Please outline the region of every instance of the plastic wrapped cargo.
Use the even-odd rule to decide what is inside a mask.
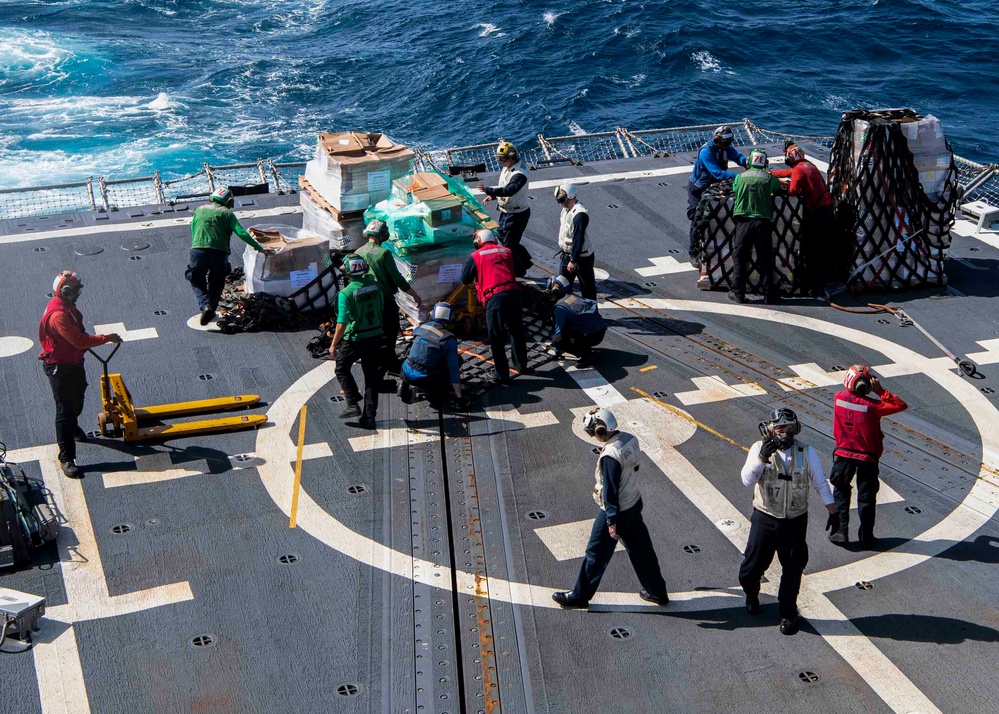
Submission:
[[[393,181],[412,172],[416,154],[410,149],[394,142],[383,134],[355,132],[343,132],[330,134],[319,134],[314,158],[307,163],[305,176],[319,194],[339,212],[361,211],[391,196]]]
[[[303,213],[303,230],[327,238],[330,252],[348,252],[356,249],[365,243],[363,232],[365,225],[363,216],[336,218],[324,199],[313,193],[311,185],[303,179],[300,184],[300,203]]]
[[[286,225],[271,225],[249,228],[250,233],[265,247],[277,251],[272,255],[266,255],[247,245],[244,251],[243,260],[245,275],[245,293],[265,293],[282,297],[288,297],[315,281],[327,266],[329,259],[328,240],[311,232]]]

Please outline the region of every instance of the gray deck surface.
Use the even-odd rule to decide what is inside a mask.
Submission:
[[[156,327],[157,337],[126,342],[112,363],[140,404],[259,392],[268,411],[307,372],[325,375],[309,398],[306,442],[319,456],[304,461],[299,528],[287,527],[296,406],[260,430],[140,445],[98,438],[78,449],[86,479],[73,483],[52,472],[53,405],[33,348],[0,360],[3,393],[0,436],[31,476],[46,476],[68,520],[59,547],[43,550],[35,567],[0,573],[0,585],[46,596],[50,612],[32,652],[0,655],[0,712],[452,712],[789,712],[996,712],[999,699],[999,612],[996,608],[999,490],[978,478],[982,462],[999,469],[999,453],[985,453],[969,408],[999,424],[995,393],[982,393],[999,378],[995,363],[981,365],[982,379],[966,380],[934,361],[936,379],[913,368],[884,382],[908,401],[911,410],[887,421],[882,481],[901,498],[878,506],[879,553],[834,547],[824,538],[825,511],[813,494],[806,573],[801,634],[781,637],[772,594],[757,619],[746,616],[736,576],[742,554],[709,513],[725,501],[746,520],[752,505],[738,474],[760,421],[778,404],[794,408],[829,472],[833,385],[786,391],[776,380],[795,376],[789,366],[814,363],[828,372],[859,362],[893,364],[868,337],[855,342],[783,321],[765,321],[762,306],[734,307],[722,293],[700,292],[693,272],[640,277],[652,257],[686,259],[685,172],[579,185],[603,280],[604,314],[613,324],[591,371],[551,361],[506,389],[491,390],[466,413],[446,415],[442,444],[435,412],[382,395],[374,448],[358,450],[364,432],[341,423],[330,364],[311,359],[305,348],[312,331],[224,336],[187,327],[196,305],[183,275],[189,242],[187,225],[157,223],[190,214],[136,209],[98,220],[92,215],[1,222],[0,337],[34,337],[54,273],[67,267],[81,271],[86,286],[79,304],[89,325],[123,322],[128,330]],[[674,603],[662,610],[637,600],[638,583],[623,552],[614,558],[590,612],[561,611],[549,600],[552,590],[572,587],[580,558],[558,560],[536,529],[592,520],[593,445],[572,429],[573,412],[595,404],[578,384],[597,386],[642,433],[662,437],[662,458],[642,457],[644,511]],[[957,353],[982,353],[999,333],[995,299],[999,251],[980,240],[956,236],[947,265],[950,287],[871,298],[900,304]],[[775,309],[890,341],[930,360],[941,356],[919,332],[884,315],[848,314],[811,299],[794,299]],[[538,264],[529,277],[540,282],[554,266],[557,206],[548,187],[535,189],[526,243]],[[537,169],[533,182],[690,166],[690,156]],[[757,384],[760,393],[689,405],[680,400],[699,377],[720,377],[726,385]],[[86,429],[96,428],[98,364],[90,359]],[[263,196],[238,210],[297,207],[297,196]],[[99,228],[98,232],[32,240],[33,234],[65,227]],[[243,219],[244,225],[301,222],[300,213]],[[126,612],[105,603],[146,590]],[[459,593],[452,597],[451,547],[456,553]],[[588,525],[581,536],[562,539],[580,554]],[[190,596],[158,589],[188,582]],[[189,644],[204,633],[215,639],[209,648]],[[76,657],[86,689],[73,684]],[[78,584],[104,581],[103,595]],[[143,250],[122,250],[132,241],[150,244]],[[172,478],[147,477],[173,468]]]

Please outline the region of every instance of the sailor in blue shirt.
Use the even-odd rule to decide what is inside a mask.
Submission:
[[[569,290],[569,282],[564,276],[560,275],[549,280],[548,289],[550,296],[556,301],[553,312],[554,328],[551,346],[557,358],[561,358],[563,351],[578,357],[577,367],[587,366],[592,359],[592,348],[602,342],[606,332],[606,325],[598,310],[596,301],[567,294]]]
[[[457,397],[461,399],[460,366],[457,339],[447,329],[453,319],[453,309],[450,304],[443,302],[435,304],[429,320],[413,330],[413,342],[408,355],[402,367],[402,384],[400,395],[404,403],[410,403],[412,399],[412,387],[417,388],[425,393],[432,408],[441,409],[449,383]]]
[[[687,187],[688,199],[687,216],[691,223],[689,235],[689,254],[692,265],[696,268],[700,267],[701,242],[699,232],[695,231],[695,218],[697,206],[704,191],[712,184],[735,178],[736,174],[728,170],[728,162],[731,161],[742,167],[746,167],[746,157],[732,146],[735,135],[729,126],[722,126],[715,129],[712,140],[704,145],[699,152]]]

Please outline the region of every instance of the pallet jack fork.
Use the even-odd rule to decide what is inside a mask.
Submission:
[[[257,414],[224,417],[195,421],[144,427],[140,426],[141,421],[168,419],[248,407],[260,402],[260,395],[242,395],[141,407],[135,407],[129,392],[120,374],[109,374],[108,364],[120,347],[119,342],[105,359],[92,350],[88,350],[104,365],[100,385],[103,411],[98,415],[99,430],[102,435],[111,437],[121,435],[127,442],[154,439],[164,439],[223,432],[258,427],[266,422],[266,416]]]

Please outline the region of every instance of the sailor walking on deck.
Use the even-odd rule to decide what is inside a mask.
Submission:
[[[756,251],[758,269],[765,304],[779,304],[779,297],[774,285],[773,221],[773,196],[782,190],[779,181],[768,171],[768,159],[764,150],[754,149],[750,153],[747,171],[736,176],[732,186],[735,193],[733,216],[736,226],[733,251],[734,259],[731,290],[728,294],[729,299],[739,303],[746,302],[745,291],[749,261],[754,246]]]
[[[400,365],[395,353],[395,346],[399,331],[399,310],[395,300],[395,294],[400,291],[410,295],[418,307],[422,301],[398,270],[393,254],[381,245],[389,236],[388,226],[382,221],[376,219],[368,223],[363,234],[369,241],[354,252],[363,258],[368,266],[367,276],[375,281],[381,290],[383,299],[383,318],[382,325],[385,338],[383,365],[387,371],[398,373]]]
[[[558,245],[561,252],[559,273],[567,278],[570,292],[578,275],[582,297],[593,300],[597,298],[594,269],[595,257],[587,233],[589,218],[587,209],[578,201],[576,188],[572,183],[565,182],[556,187],[554,194],[556,200],[562,207],[558,240]]]
[[[487,330],[495,372],[494,381],[504,385],[510,383],[509,366],[506,353],[507,335],[512,343],[513,368],[521,374],[531,374],[534,370],[527,365],[527,348],[522,316],[523,306],[523,297],[516,279],[516,261],[511,249],[497,244],[495,236],[491,230],[483,229],[475,233],[474,244],[476,249],[465,264],[461,276],[462,284],[469,285],[475,283],[479,302],[485,305]]]
[[[754,488],[753,509],[750,532],[743,562],[739,572],[740,583],[746,595],[746,610],[751,615],[758,614],[761,578],[769,567],[776,552],[782,571],[778,593],[781,634],[792,635],[798,631],[797,598],[803,571],[808,561],[808,549],[806,539],[808,502],[810,485],[816,489],[829,513],[826,529],[834,532],[839,526],[839,516],[817,454],[812,447],[795,439],[801,428],[795,413],[786,407],[774,411],[768,422],[761,422],[759,426],[764,438],[752,444],[741,472],[742,484]]]
[[[656,553],[642,515],[643,503],[637,481],[640,450],[638,439],[633,435],[619,430],[615,416],[607,409],[595,408],[583,417],[583,430],[602,444],[596,467],[593,497],[599,508],[576,583],[571,592],[553,592],[552,599],[564,608],[586,608],[594,596],[619,540],[623,543],[642,588],[638,595],[644,600],[663,606],[668,604],[669,598]]]
[[[530,265],[530,255],[525,248],[521,247],[521,240],[531,215],[528,193],[529,178],[527,168],[523,165],[518,151],[512,143],[504,141],[499,144],[496,151],[497,158],[502,167],[497,185],[491,187],[481,183],[477,187],[485,193],[484,205],[495,199],[498,205],[499,217],[496,235],[500,244],[512,249],[519,260],[523,262],[525,271]]]
[[[329,352],[336,360],[335,374],[346,399],[347,408],[338,415],[340,419],[360,418],[358,423],[365,429],[375,429],[379,389],[384,373],[382,362],[384,339],[382,323],[384,304],[381,291],[377,283],[367,276],[368,266],[363,258],[355,254],[345,256],[342,264],[344,272],[350,279],[350,283],[338,293],[336,325]],[[360,361],[364,379],[363,412],[359,407],[361,396],[357,383],[351,372],[352,365]]]
[[[881,418],[907,410],[907,404],[901,398],[885,389],[867,366],[858,364],[850,367],[844,379],[844,389],[835,395],[834,412],[834,431],[835,447],[830,479],[836,504],[841,516],[839,526],[829,537],[831,542],[845,546],[849,540],[848,530],[852,479],[856,476],[859,525],[858,538],[861,548],[869,549],[875,546],[873,531],[876,518],[876,501],[879,488],[879,462],[883,449],[883,433],[880,426]]]
[[[192,216],[191,227],[192,243],[190,253],[190,263],[185,273],[186,278],[191,284],[201,312],[200,325],[206,325],[214,318],[225,284],[225,279],[229,272],[230,238],[233,233],[258,251],[270,255],[273,251],[266,249],[243,228],[232,210],[234,199],[230,189],[222,186],[211,194],[209,203],[196,209]]]
[[[549,294],[556,302],[553,309],[554,328],[551,346],[555,353],[556,358],[561,358],[563,352],[567,352],[578,357],[577,368],[585,367],[591,362],[593,347],[601,343],[606,333],[606,325],[598,310],[596,301],[568,294],[569,282],[564,276],[559,275],[550,279],[548,285]]]
[[[82,478],[83,474],[76,464],[76,442],[87,442],[87,434],[78,424],[78,418],[82,412],[87,384],[84,362],[85,350],[109,343],[121,343],[121,338],[116,334],[87,335],[82,315],[76,305],[84,285],[78,273],[66,270],[58,274],[52,286],[52,296],[38,325],[39,343],[42,349],[38,359],[43,360],[43,371],[48,379],[55,403],[55,423],[56,439],[59,449],[58,459],[63,473],[70,478]]]
[[[706,143],[699,151],[687,188],[688,203],[687,210],[687,218],[691,222],[689,234],[689,255],[691,264],[696,268],[700,267],[701,240],[700,233],[696,228],[696,210],[703,192],[711,185],[721,181],[734,179],[736,174],[728,170],[728,162],[731,161],[743,167],[747,165],[747,158],[732,146],[735,135],[729,126],[720,126],[714,130],[712,140]]]
[[[450,304],[442,301],[434,306],[430,319],[414,329],[412,345],[401,370],[402,382],[400,396],[405,404],[412,401],[412,387],[424,392],[432,409],[441,409],[447,394],[448,386],[452,389],[456,397],[461,398],[460,358],[457,339],[448,329],[453,320],[454,311]]]

